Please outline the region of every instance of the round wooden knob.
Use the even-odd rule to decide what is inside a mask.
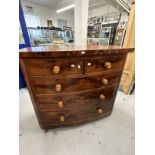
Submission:
[[[65,118],[63,114],[61,117],[60,115],[60,122],[64,122],[65,120]]]
[[[113,66],[112,65],[110,62],[106,62],[105,65],[106,68],[109,69]]]
[[[100,108],[98,108],[97,111],[100,115],[101,114],[103,113],[103,110]]]
[[[62,86],[60,84],[56,84],[55,89],[58,93],[59,92],[62,90]]]
[[[103,78],[102,81],[102,82],[104,85],[108,85],[108,80]]]
[[[60,108],[64,107],[64,105],[63,101],[59,101],[58,104],[59,109]]]
[[[100,99],[103,100],[105,99],[105,96],[102,94],[100,94]]]
[[[58,66],[54,66],[53,69],[53,73],[58,74],[60,71],[60,67]]]

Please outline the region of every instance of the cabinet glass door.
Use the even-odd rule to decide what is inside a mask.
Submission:
[[[25,44],[25,43],[22,30],[21,28],[20,21],[19,24],[19,44]]]

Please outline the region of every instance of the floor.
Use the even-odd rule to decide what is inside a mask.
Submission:
[[[20,135],[19,133],[20,141],[20,155],[134,155],[134,144],[135,140],[134,133],[134,99],[135,95],[124,95],[121,91],[118,92],[113,111],[111,115],[105,118],[95,122],[79,126],[67,128],[55,129],[50,130],[46,133],[39,128],[37,121],[31,102],[27,89],[24,88],[19,91],[19,97],[20,119]]]

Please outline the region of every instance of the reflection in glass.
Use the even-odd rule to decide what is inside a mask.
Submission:
[[[25,43],[22,30],[21,28],[20,21],[19,24],[19,44],[25,44]]]

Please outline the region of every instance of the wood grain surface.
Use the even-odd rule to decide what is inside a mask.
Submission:
[[[46,131],[46,130],[50,128],[70,126],[82,124],[94,121],[109,115],[112,111],[118,88],[123,69],[125,63],[125,59],[128,52],[132,51],[134,50],[130,48],[114,47],[102,47],[72,48],[68,48],[61,49],[49,46],[51,47],[46,47],[30,48],[20,51],[20,64],[24,77],[26,81],[27,87],[31,97],[32,102],[40,127]],[[105,64],[107,61],[110,65],[109,69]]]

